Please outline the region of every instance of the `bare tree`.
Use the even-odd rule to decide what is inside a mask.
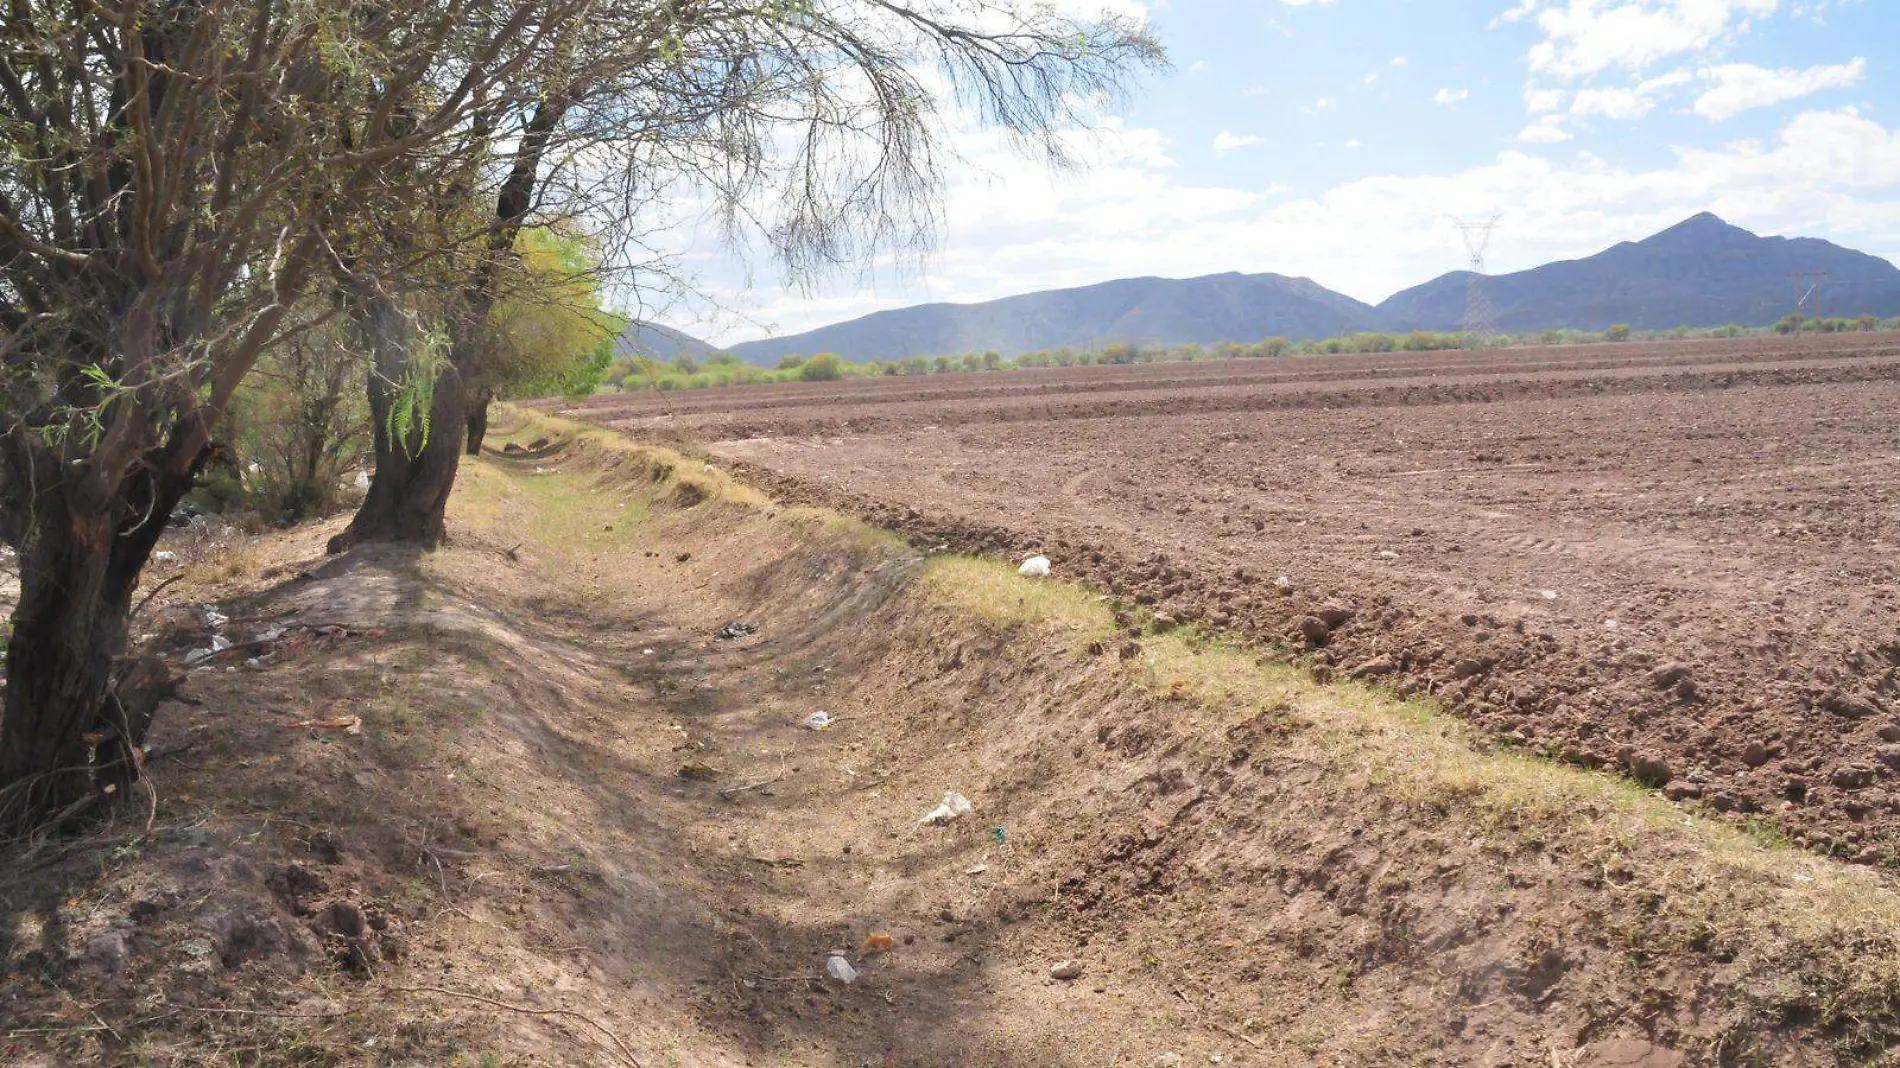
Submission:
[[[7,653],[4,713],[0,713],[0,834],[78,807],[137,774],[139,746],[162,673],[122,666],[131,593],[168,516],[213,452],[218,425],[261,353],[290,326],[290,308],[331,266],[337,239],[376,225],[375,211],[398,191],[391,181],[467,159],[475,113],[532,92],[565,31],[586,21],[587,0],[409,0],[392,6],[270,0],[73,0],[14,4],[0,21],[0,328],[0,535],[18,549],[22,588]]]

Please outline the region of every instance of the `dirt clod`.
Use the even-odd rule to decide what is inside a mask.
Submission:
[[[1071,959],[1058,962],[1049,969],[1051,978],[1061,981],[1073,981],[1082,977],[1085,969],[1083,963],[1078,960]]]
[[[1652,787],[1662,787],[1669,783],[1675,775],[1668,759],[1660,752],[1646,751],[1636,754],[1631,758],[1629,766],[1631,774],[1640,781]]]

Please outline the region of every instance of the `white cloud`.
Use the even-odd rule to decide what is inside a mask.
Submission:
[[[1335,0],[1281,0],[1282,3],[1291,6],[1326,6],[1335,2]]]
[[[1525,88],[1526,109],[1533,117],[1563,114],[1578,118],[1599,117],[1614,120],[1638,120],[1650,114],[1658,104],[1660,97],[1695,80],[1695,74],[1679,70],[1628,86],[1588,87],[1571,92],[1566,90],[1542,88],[1533,83]]]
[[[1446,88],[1441,88],[1434,94],[1433,101],[1440,106],[1447,106],[1455,104],[1468,98],[1470,94],[1468,89],[1461,88],[1454,90]]]
[[[1379,77],[1377,73],[1367,73],[1362,80],[1363,84],[1370,86],[1377,83]]]
[[[1359,139],[1353,138],[1344,143],[1344,147],[1348,149],[1357,149],[1362,147],[1362,143]]]
[[[1212,146],[1216,156],[1225,156],[1240,149],[1259,145],[1265,143],[1262,137],[1251,135],[1237,135],[1227,130],[1222,130],[1213,140]]]
[[[1403,67],[1407,65],[1409,61],[1405,56],[1396,56],[1391,61],[1391,65],[1395,67]]]
[[[1553,115],[1544,118],[1524,128],[1517,137],[1520,141],[1533,144],[1551,144],[1572,140],[1574,136],[1562,128],[1563,116]]]
[[[1532,72],[1571,80],[1616,68],[1639,73],[1673,56],[1706,51],[1749,27],[1749,19],[1774,14],[1782,0],[1565,0],[1536,12],[1536,23],[1544,37],[1527,53]],[[1520,18],[1530,13],[1534,5],[1520,5]]]
[[[1200,73],[1205,72],[1211,69],[1211,65],[1206,60],[1198,60],[1191,63],[1188,68],[1189,73]]]
[[[1702,75],[1715,84],[1698,97],[1694,105],[1695,114],[1714,121],[1725,121],[1746,110],[1768,106],[1826,90],[1851,86],[1863,80],[1867,67],[1863,57],[1844,64],[1817,66],[1805,69],[1770,69],[1744,63],[1727,64],[1708,68]]]
[[[1568,95],[1566,90],[1539,88],[1534,83],[1526,86],[1524,93],[1527,111],[1534,116],[1552,113],[1563,110]]]

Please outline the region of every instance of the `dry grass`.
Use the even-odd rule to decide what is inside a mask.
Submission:
[[[1748,993],[1775,1013],[1813,1021],[1879,1048],[1894,1034],[1894,1006],[1900,1003],[1900,893],[1882,874],[1815,856],[1756,828],[1687,810],[1621,777],[1567,765],[1530,753],[1494,749],[1428,699],[1401,699],[1368,684],[1315,682],[1303,669],[1201,634],[1180,631],[1148,638],[1126,669],[1182,713],[1175,725],[1189,747],[1201,742],[1213,757],[1228,728],[1269,713],[1289,724],[1299,759],[1323,767],[1327,793],[1414,813],[1422,825],[1454,824],[1458,832],[1509,854],[1532,848],[1593,863],[1617,895],[1650,895],[1655,919],[1616,933],[1643,960],[1679,953],[1718,953],[1771,982]],[[941,603],[1027,637],[1086,644],[1113,630],[1112,608],[1089,590],[1061,581],[1023,579],[1005,562],[943,556],[932,560],[921,585],[923,593]]]

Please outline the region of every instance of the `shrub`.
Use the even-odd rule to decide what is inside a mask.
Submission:
[[[799,378],[804,381],[836,381],[845,377],[845,367],[842,358],[833,353],[820,353],[810,358],[799,370]]]
[[[1604,339],[1611,342],[1624,342],[1630,340],[1632,332],[1631,325],[1624,323],[1614,325],[1604,332]]]

